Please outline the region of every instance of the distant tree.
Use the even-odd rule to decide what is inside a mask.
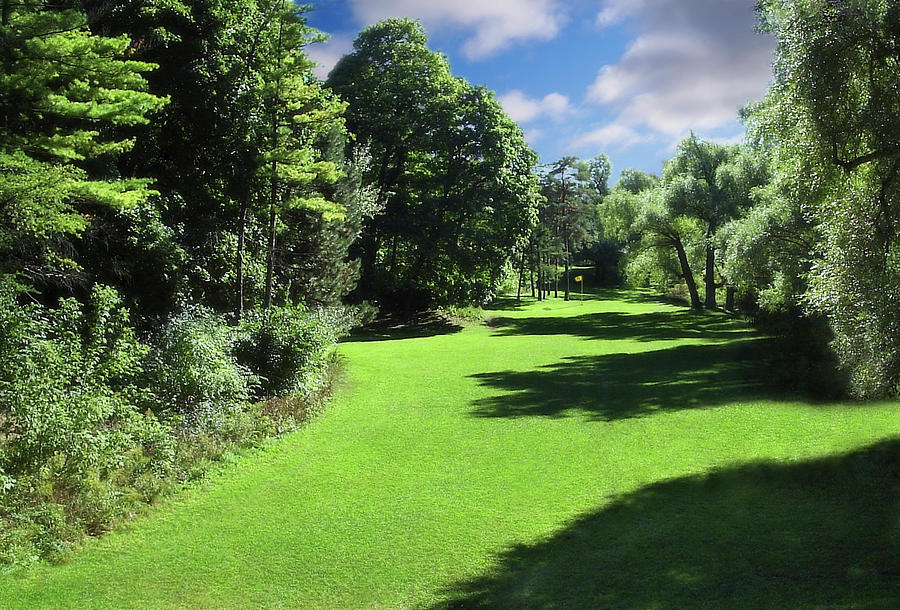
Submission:
[[[618,180],[616,186],[629,192],[635,194],[652,187],[657,183],[658,177],[652,174],[647,174],[646,172],[632,168],[624,168],[621,173]]]
[[[373,159],[363,179],[374,186],[376,201],[383,211],[365,223],[357,249],[362,265],[361,293],[409,309],[442,302],[469,302],[489,299],[499,286],[505,264],[533,220],[538,187],[533,172],[537,156],[529,149],[518,126],[507,117],[491,92],[452,76],[446,58],[426,48],[427,38],[420,24],[408,19],[390,19],[365,29],[354,43],[354,52],[344,57],[330,73],[328,83],[348,103],[347,128],[357,136],[357,146],[364,146]]]
[[[542,193],[546,200],[545,222],[549,224],[548,232],[554,235],[561,247],[561,256],[564,267],[564,299],[570,300],[570,284],[569,271],[573,252],[582,246],[592,233],[596,219],[596,205],[605,190],[611,167],[607,158],[602,156],[589,163],[574,157],[567,156],[549,165],[543,178]]]
[[[612,165],[607,155],[601,153],[588,161],[588,170],[591,183],[597,204],[609,193],[609,181],[612,171]]]
[[[716,275],[716,233],[724,224],[738,215],[741,209],[751,206],[750,191],[767,180],[765,172],[748,157],[740,157],[740,147],[720,145],[712,142],[702,141],[692,134],[678,144],[675,156],[666,163],[663,174],[663,182],[667,204],[675,214],[691,217],[702,223],[706,242],[706,255],[704,279],[705,287],[705,308],[714,309],[717,305],[716,291],[719,286]]]
[[[598,208],[600,223],[606,236],[619,240],[629,252],[630,275],[638,274],[647,277],[657,275],[662,283],[668,283],[671,253],[675,255],[674,272],[685,283],[692,308],[698,309],[702,307],[691,263],[691,244],[697,240],[699,230],[697,220],[682,214],[672,205],[664,184],[656,177],[634,170],[626,170],[621,174],[626,180],[618,182]]]

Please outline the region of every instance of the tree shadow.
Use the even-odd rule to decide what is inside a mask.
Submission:
[[[512,296],[504,296],[498,297],[483,308],[487,311],[516,311],[520,310],[527,305],[536,301],[536,299],[530,296],[523,295],[521,302]]]
[[[352,330],[348,336],[341,341],[346,343],[383,341],[414,338],[420,338],[457,333],[462,330],[463,326],[439,314],[432,312],[420,313],[409,319],[398,316],[385,316],[367,325]]]
[[[479,417],[523,417],[530,416],[561,417],[576,415],[599,421],[607,421],[644,416],[660,412],[697,408],[770,397],[772,393],[768,388],[766,369],[759,356],[767,341],[763,339],[744,339],[716,344],[688,345],[636,353],[623,353],[595,356],[574,356],[533,371],[500,371],[473,375],[481,384],[503,392],[475,401],[473,415]]]
[[[600,312],[568,317],[536,317],[520,318],[496,317],[491,320],[491,326],[497,335],[505,336],[516,335],[566,335],[605,340],[618,340],[629,339],[641,341],[656,341],[692,338],[700,338],[716,340],[731,339],[752,334],[747,327],[737,324],[733,318],[720,314],[685,310],[632,314],[617,312]]]
[[[660,482],[621,497],[596,512],[581,517],[550,538],[533,545],[517,545],[502,554],[495,570],[442,591],[449,599],[433,608],[648,608],[667,609],[703,607],[796,608],[900,608],[900,440],[893,439],[847,454],[797,463],[753,463],[696,476]]]

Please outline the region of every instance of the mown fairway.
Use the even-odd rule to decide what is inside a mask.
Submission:
[[[896,607],[900,602],[900,416],[897,404],[823,405],[779,398],[766,384],[768,373],[758,360],[767,343],[724,315],[690,313],[634,292],[608,292],[579,303],[554,301],[498,310],[489,325],[395,333],[369,333],[343,344],[347,376],[330,410],[306,429],[238,461],[204,486],[192,489],[121,531],[85,545],[67,564],[0,578],[0,607],[311,607],[643,607]]]

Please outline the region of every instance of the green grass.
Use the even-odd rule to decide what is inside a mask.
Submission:
[[[900,418],[897,403],[821,404],[775,395],[766,382],[772,375],[759,360],[768,343],[725,315],[691,313],[639,293],[607,291],[578,302],[506,303],[491,313],[488,325],[380,329],[356,336],[342,346],[348,372],[331,408],[312,425],[240,460],[202,486],[189,490],[122,530],[85,544],[68,563],[0,577],[0,607],[192,607],[308,607],[312,608],[477,607],[895,607],[900,605]]]

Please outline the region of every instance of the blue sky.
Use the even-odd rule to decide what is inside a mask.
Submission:
[[[615,175],[628,166],[659,174],[663,162],[672,155],[675,144],[691,130],[702,137],[725,142],[738,141],[744,132],[736,118],[738,107],[763,95],[771,79],[771,64],[775,43],[770,36],[756,32],[753,0],[468,0],[313,0],[309,24],[332,35],[329,43],[310,45],[309,54],[321,65],[318,72],[323,78],[341,55],[351,51],[353,39],[362,28],[387,17],[404,16],[420,19],[428,32],[430,48],[448,56],[453,73],[494,91],[509,115],[520,123],[529,142],[545,163],[569,154],[586,158],[604,152],[612,159]]]

